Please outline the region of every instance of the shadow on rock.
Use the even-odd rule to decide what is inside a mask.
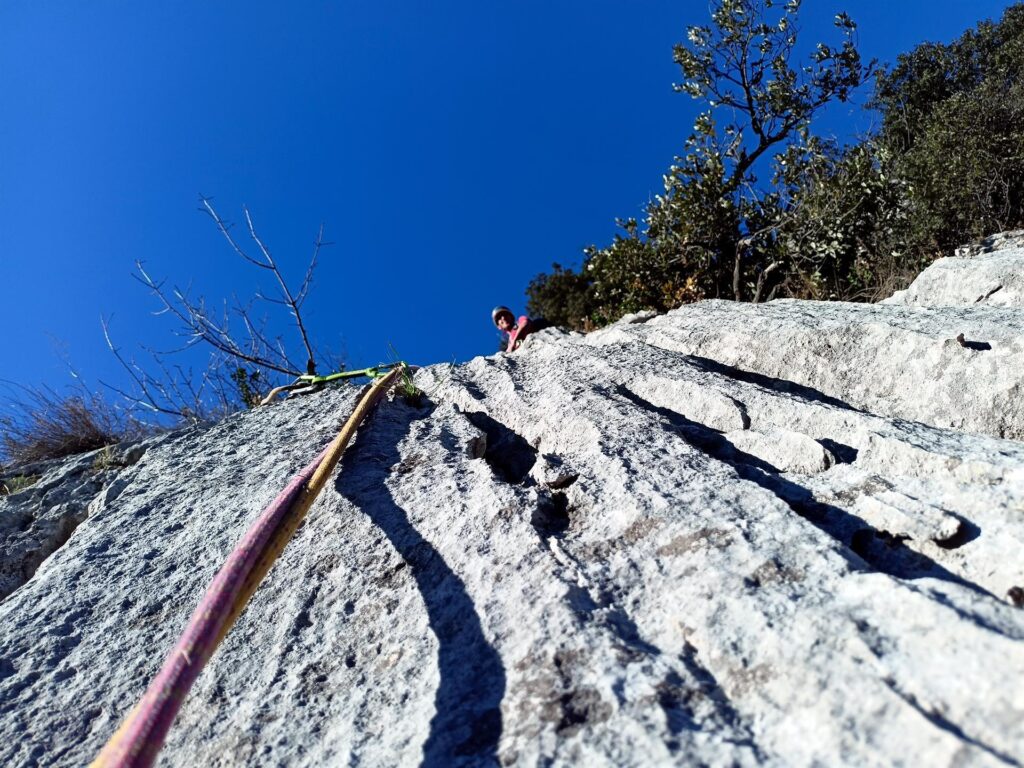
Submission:
[[[661,417],[662,427],[708,455],[731,466],[740,478],[768,490],[800,516],[843,545],[842,555],[855,567],[867,566],[896,578],[910,580],[927,577],[957,584],[988,597],[993,596],[981,586],[952,572],[931,558],[906,546],[907,536],[895,535],[874,527],[853,513],[836,505],[819,502],[810,490],[781,474],[778,469],[767,462],[737,449],[722,433],[690,420],[675,412],[655,405],[624,387],[619,387],[614,392],[633,404]],[[967,529],[966,535],[976,538],[979,532],[975,525]]]
[[[688,361],[704,371],[790,395],[810,403],[821,403],[845,410],[861,412],[859,409],[837,398],[828,395],[814,388],[791,381],[724,364],[711,359],[694,355],[687,355]]]
[[[359,432],[354,445],[346,452],[336,485],[338,492],[354,504],[378,526],[408,565],[426,607],[429,623],[439,643],[438,662],[440,679],[435,698],[435,712],[423,750],[423,767],[498,764],[497,747],[502,731],[501,703],[506,687],[506,676],[500,657],[484,636],[479,616],[462,580],[447,564],[439,551],[414,528],[406,511],[395,502],[385,482],[400,459],[398,445],[408,433],[412,423],[429,416],[433,406],[415,409],[397,400],[378,409]]]

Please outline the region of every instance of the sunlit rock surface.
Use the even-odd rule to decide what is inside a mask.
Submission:
[[[388,401],[366,423],[308,519],[194,687],[162,752],[162,765],[778,765],[1019,765],[1024,753],[1024,475],[1024,309],[1011,306],[850,305],[782,301],[760,306],[705,301],[655,318],[643,314],[585,337],[544,330],[515,353],[420,369],[416,381],[429,395],[420,406]],[[154,675],[214,573],[252,519],[331,436],[355,403],[357,388],[335,388],[111,453],[44,466],[38,484],[0,501],[2,601],[0,610],[0,764],[83,765],[95,755]]]
[[[936,306],[1001,306],[1024,307],[1024,229],[995,235],[958,249],[954,257],[938,259],[921,273],[907,290],[898,292],[892,297],[883,301],[884,304],[910,304]]]

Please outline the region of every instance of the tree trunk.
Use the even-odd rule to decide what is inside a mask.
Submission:
[[[735,247],[734,265],[732,286],[733,290],[734,300],[738,302],[742,301],[741,288],[741,281],[742,273],[741,262],[743,250],[742,242],[738,242]]]
[[[780,266],[780,262],[773,262],[759,274],[756,285],[755,292],[753,299],[753,303],[760,303],[761,298],[768,275]],[[769,298],[769,299],[774,296],[774,288],[773,291]]]

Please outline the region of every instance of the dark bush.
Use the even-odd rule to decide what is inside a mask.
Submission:
[[[554,263],[551,273],[542,273],[532,279],[527,289],[527,312],[532,317],[544,317],[552,324],[577,330],[585,330],[594,311],[590,290],[590,282],[585,269],[578,273]]]
[[[930,258],[947,254],[954,247],[984,235],[1024,225],[1024,87],[1019,76],[1024,69],[1024,3],[1009,7],[999,23],[983,22],[948,45],[926,43],[899,57],[895,66],[880,78],[873,104],[884,115],[878,142],[890,153],[890,169],[908,182],[907,221],[904,237],[909,250]]]

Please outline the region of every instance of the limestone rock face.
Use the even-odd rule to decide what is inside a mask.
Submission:
[[[934,307],[786,300],[757,305],[714,300],[684,306],[640,325],[614,325],[588,335],[586,345],[626,346],[637,343],[681,355],[712,377],[723,377],[781,392],[890,417],[1019,440],[1024,439],[1024,311],[1017,307]]]
[[[907,290],[897,292],[892,298],[884,300],[882,304],[904,304],[930,306],[963,306],[1024,307],[1024,249],[1016,248],[965,258],[940,258],[923,271]]]
[[[985,237],[975,242],[964,245],[956,249],[954,255],[959,258],[968,258],[984,254],[1012,249],[1018,249],[1024,247],[1024,230],[1013,230],[998,233]]]
[[[582,336],[549,329],[531,337],[517,353],[421,369],[415,379],[428,396],[420,405],[387,401],[369,418],[309,517],[193,688],[162,752],[162,765],[559,765],[1020,766],[1024,749],[1024,500],[1024,310],[1016,307],[866,306],[779,301],[761,307],[711,301]],[[252,519],[332,435],[357,398],[357,388],[338,387],[232,417],[211,428],[168,434],[99,461],[95,454],[40,468],[38,484],[0,501],[3,600],[0,613],[0,764],[18,766],[86,764],[143,692],[221,563]]]
[[[881,304],[904,304],[928,306],[981,306],[1024,307],[1024,229],[995,235],[957,249],[954,257],[938,259],[922,272],[907,290],[898,292]]]

